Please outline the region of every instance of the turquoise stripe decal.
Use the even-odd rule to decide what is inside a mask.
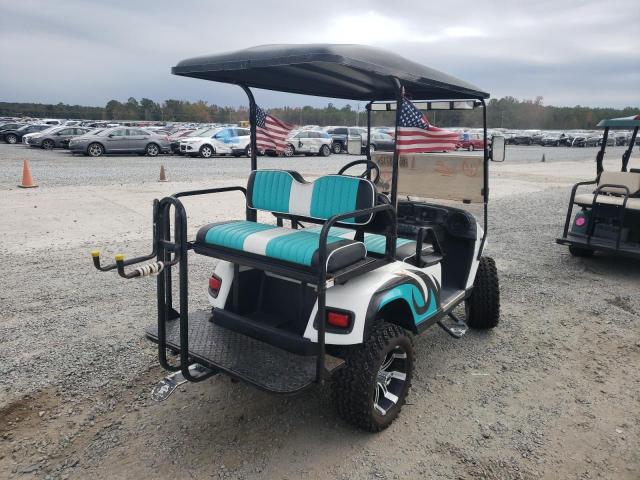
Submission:
[[[265,252],[266,256],[277,259],[308,266],[312,264],[313,255],[319,246],[319,237],[318,233],[308,232],[304,229],[299,231],[272,239],[268,244]],[[329,236],[327,239],[327,245],[344,239],[340,239],[342,238]]]
[[[245,239],[250,235],[257,232],[268,230],[276,228],[276,226],[247,221],[240,221],[236,222],[223,224],[212,227],[207,233],[205,237],[205,242],[210,244],[238,250],[242,251]]]
[[[386,293],[379,304],[378,311],[385,305],[395,300],[402,299],[408,304],[412,312],[415,324],[420,324],[436,313],[437,309],[435,294],[431,289],[428,290],[429,300],[429,305],[427,306],[422,293],[418,287],[412,284],[402,284],[393,288]]]
[[[382,235],[372,234],[365,234],[364,241],[367,251],[378,254],[384,254],[386,245],[386,237]],[[396,247],[400,247],[409,243],[413,242],[413,240],[398,238],[396,242]]]
[[[339,176],[327,176],[318,178],[314,183],[313,193],[311,201],[310,216],[317,218],[328,218],[337,214],[349,212],[355,210],[357,198],[358,188],[361,182],[361,179]],[[347,223],[353,223],[355,219],[351,218],[341,221]]]
[[[290,173],[282,171],[259,170],[255,172],[252,190],[252,194],[251,203],[254,208],[264,210],[284,213],[288,213],[289,209],[289,198],[293,179]]]

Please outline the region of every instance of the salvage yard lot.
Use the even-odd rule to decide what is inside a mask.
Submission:
[[[150,401],[150,387],[163,376],[153,346],[143,339],[142,328],[155,319],[155,286],[152,280],[128,281],[94,271],[88,252],[96,246],[109,258],[118,250],[132,257],[150,250],[151,200],[180,190],[245,183],[250,164],[247,158],[186,159],[181,157],[74,157],[63,151],[48,152],[0,144],[0,216],[0,262],[2,269],[0,345],[0,478],[345,478],[608,478],[637,479],[640,468],[640,338],[640,262],[601,255],[585,260],[570,257],[566,248],[553,244],[564,220],[570,184],[593,177],[595,150],[510,147],[505,164],[493,165],[488,254],[497,260],[502,289],[502,321],[492,332],[471,332],[457,342],[437,328],[415,339],[418,360],[412,391],[398,421],[380,435],[365,434],[343,423],[331,407],[326,388],[293,397],[274,397],[223,377],[182,388],[161,405]],[[241,197],[229,193],[222,202],[209,197],[187,201],[191,232],[204,223],[243,214]],[[258,159],[260,167],[296,169],[308,177],[337,171],[350,157],[333,155],[327,158]],[[206,307],[205,287],[214,259],[190,256],[192,307]],[[17,190],[23,159],[29,159],[38,189]],[[607,166],[618,165],[621,149],[610,148]],[[161,163],[167,170],[169,183],[157,183]]]

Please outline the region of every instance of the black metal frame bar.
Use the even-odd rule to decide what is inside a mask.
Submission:
[[[627,173],[628,165],[637,136],[640,127],[635,127],[632,134],[629,145],[627,149],[623,154],[622,159],[622,167],[621,171]]]
[[[604,169],[603,168],[603,161],[607,145],[609,132],[610,128],[609,127],[605,127],[603,135],[602,144],[600,149],[597,154],[596,159],[596,163],[597,173],[598,177]]]

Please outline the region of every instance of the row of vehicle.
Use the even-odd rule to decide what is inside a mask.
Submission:
[[[581,131],[573,132],[506,132],[505,135],[507,144],[516,145],[534,145],[558,147],[562,146],[571,147],[598,147],[602,146],[603,140],[603,136],[602,132],[585,132]],[[610,134],[607,140],[607,146],[628,146],[631,137],[630,132],[618,132]],[[636,144],[640,146],[640,139],[636,139]]]

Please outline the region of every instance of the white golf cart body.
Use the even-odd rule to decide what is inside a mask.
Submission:
[[[92,252],[95,267],[102,271],[117,269],[120,276],[131,279],[157,274],[158,322],[145,330],[148,337],[158,345],[159,364],[172,372],[155,391],[156,397],[165,398],[181,380],[196,382],[222,372],[274,393],[292,394],[331,378],[341,416],[365,429],[375,431],[387,427],[399,413],[409,388],[415,359],[410,336],[436,323],[457,339],[467,330],[464,322],[453,310],[464,303],[468,325],[473,328],[494,328],[499,320],[499,286],[494,261],[482,255],[487,240],[488,165],[493,154],[487,149],[485,100],[490,95],[465,82],[384,51],[359,45],[271,45],[182,61],[172,69],[173,74],[240,85],[249,97],[251,134],[251,171],[246,185],[181,192],[154,201],[152,253],[128,260],[118,254],[115,265],[101,266],[99,252]],[[366,158],[345,164],[336,174],[307,178],[296,170],[258,169],[256,140],[257,106],[251,87],[367,102],[367,139],[371,138],[371,116],[377,111],[395,111],[397,130],[405,91],[421,101],[413,102],[418,109],[483,109],[485,150],[477,155],[373,153],[367,140]],[[205,195],[217,199],[226,194],[245,195],[245,215],[201,226],[194,240],[187,237],[187,213],[181,198]],[[209,281],[209,308],[189,311],[189,263],[187,257],[190,250],[218,261]],[[460,206],[472,203],[480,204],[482,222]],[[346,173],[359,163],[367,166],[360,176]],[[170,362],[166,351],[179,353],[180,365]],[[177,286],[173,282],[173,266],[179,266]],[[456,207],[432,201],[460,202]],[[363,402],[369,407],[354,411]]]

